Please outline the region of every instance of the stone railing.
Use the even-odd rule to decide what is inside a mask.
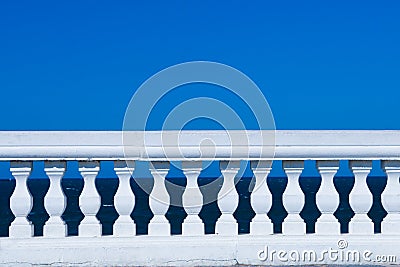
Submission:
[[[168,132],[167,136],[180,137],[179,147],[164,143],[159,132],[138,133],[138,142],[124,144],[122,132],[0,132],[0,161],[10,162],[10,171],[15,180],[15,188],[10,198],[10,208],[15,217],[9,228],[9,236],[0,238],[0,264],[7,265],[21,264],[88,265],[226,265],[241,264],[260,265],[333,263],[338,264],[381,264],[396,263],[400,256],[400,140],[400,131],[276,131],[272,147],[264,154],[258,131],[232,133],[247,140],[247,145],[230,143],[226,131]],[[149,161],[154,184],[149,194],[149,207],[154,215],[148,225],[148,235],[136,235],[136,226],[131,214],[135,206],[135,192],[131,190],[130,181],[136,161]],[[197,181],[202,169],[202,161],[218,161],[223,179],[223,184],[215,200],[221,213],[215,224],[215,234],[205,234],[204,224],[199,215],[205,201]],[[95,184],[101,161],[112,161],[120,184],[114,196],[114,207],[119,216],[113,225],[113,235],[103,236],[101,224],[96,216],[101,206],[101,199]],[[66,224],[62,218],[66,205],[66,198],[61,185],[67,161],[78,161],[80,173],[84,181],[84,186],[79,198],[79,207],[84,217],[79,225],[78,236],[69,236]],[[32,223],[27,219],[33,204],[33,199],[26,184],[34,161],[44,161],[44,170],[50,181],[50,186],[44,198],[44,206],[49,218],[43,228],[43,236],[34,236]],[[170,193],[166,190],[165,179],[172,161],[181,161],[179,166],[188,180],[182,196],[182,204],[187,216],[183,222],[181,235],[171,235],[171,225],[165,215],[170,206]],[[250,223],[249,233],[239,235],[238,224],[234,216],[239,203],[239,195],[235,188],[235,176],[239,173],[241,161],[249,161],[255,180],[255,186],[250,195],[251,208],[255,214]],[[306,232],[306,224],[301,215],[305,202],[305,193],[299,182],[304,166],[304,161],[314,160],[322,181],[315,196],[315,204],[321,214],[316,221],[313,233]],[[273,205],[272,193],[266,183],[273,161],[282,161],[282,166],[287,178],[286,188],[280,197],[287,215],[282,223],[281,233],[274,233],[274,225],[267,214]],[[347,197],[341,198],[335,187],[334,178],[339,169],[339,163],[347,160],[355,182],[348,196],[348,202],[354,214],[348,225],[348,233],[341,232],[341,225],[335,214],[341,201],[345,201]],[[381,223],[380,232],[374,231],[374,223],[368,215],[374,200],[367,183],[367,177],[372,169],[372,161],[379,161],[387,177],[386,187],[378,198],[387,214]],[[205,139],[209,139],[208,145],[198,145]]]

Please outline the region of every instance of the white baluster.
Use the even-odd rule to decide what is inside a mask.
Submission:
[[[333,180],[335,175],[339,168],[339,161],[317,161],[317,167],[321,176],[321,185],[316,195],[316,204],[321,213],[321,215],[318,219],[315,226],[315,230],[316,234],[329,235],[340,234],[340,224],[336,218],[333,214],[339,206],[339,195],[335,188]]]
[[[165,182],[165,178],[168,173],[169,169],[169,162],[150,162],[150,171],[154,179],[154,185],[149,197],[149,205],[151,210],[154,215],[150,222],[148,226],[148,234],[158,236],[166,236],[170,235],[170,226],[169,222],[166,218],[165,215],[169,208],[170,202],[170,197],[166,189]]]
[[[283,161],[283,167],[286,174],[288,178],[287,186],[283,194],[283,204],[288,214],[284,221],[282,225],[282,233],[290,235],[302,235],[306,233],[306,227],[305,223],[299,214],[304,206],[305,201],[305,197],[300,187],[299,178],[304,168],[304,161]]]
[[[202,209],[203,201],[203,197],[197,183],[198,176],[199,176],[202,169],[202,161],[185,161],[181,163],[183,172],[187,178],[187,184],[184,192],[182,196],[182,203],[187,215],[183,223],[182,228],[182,235],[204,235],[204,225],[201,219],[198,215]]]
[[[400,185],[399,181],[400,173],[400,161],[382,161],[381,164],[387,175],[387,183],[385,189],[382,193],[382,204],[388,214],[383,220],[381,226],[381,232],[384,234],[400,234]]]
[[[219,218],[216,223],[215,233],[221,235],[238,235],[238,225],[236,220],[233,215],[238,205],[239,200],[239,196],[236,190],[235,185],[234,179],[240,168],[240,161],[221,161],[220,164],[221,172],[223,176],[223,184],[221,189],[218,194],[218,201],[217,199],[218,206],[222,214]]]
[[[27,184],[27,179],[30,174],[32,166],[32,162],[10,162],[11,167],[10,170],[12,174],[15,179],[16,184],[15,189],[10,199],[10,206],[11,210],[15,216],[15,219],[12,223],[9,229],[9,236],[14,238],[33,237],[33,226],[27,217],[32,208],[32,197],[28,189]]]
[[[267,214],[270,209],[272,205],[272,196],[266,182],[268,175],[271,170],[271,161],[252,161],[251,165],[256,181],[255,185],[250,197],[251,201],[252,208],[256,214],[252,220],[250,224],[250,235],[267,235],[273,233],[273,225]]]
[[[85,217],[81,222],[79,226],[79,236],[88,237],[101,236],[102,231],[101,229],[101,225],[96,216],[98,212],[101,205],[101,201],[100,196],[97,191],[95,184],[95,179],[99,171],[99,162],[95,161],[91,161],[89,162],[79,162],[79,170],[84,180],[84,186],[81,194],[79,198],[79,206],[82,212]]]
[[[349,196],[349,202],[351,207],[355,214],[351,220],[349,224],[349,234],[374,234],[374,226],[371,220],[367,214],[371,207],[373,203],[373,197],[367,185],[366,179],[372,168],[372,161],[351,161],[350,166],[352,170],[355,177],[355,181],[354,186]]]
[[[50,181],[50,186],[48,191],[44,199],[44,205],[49,216],[49,220],[45,223],[44,227],[43,232],[44,237],[63,237],[67,236],[67,227],[65,223],[61,217],[66,207],[66,198],[62,189],[61,184],[61,179],[64,174],[65,170],[66,162],[57,161],[57,162],[50,161],[45,163],[44,169]]]
[[[113,236],[134,236],[136,233],[136,226],[134,222],[130,216],[134,208],[135,204],[135,197],[130,185],[130,179],[132,174],[134,170],[135,162],[115,161],[114,164],[114,169],[119,179],[119,184],[118,189],[114,197],[114,204],[115,208],[119,215],[118,219],[115,222],[113,228]]]

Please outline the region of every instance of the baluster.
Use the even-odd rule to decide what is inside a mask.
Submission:
[[[15,179],[16,184],[15,189],[10,199],[10,206],[11,210],[15,216],[15,219],[12,223],[9,230],[9,236],[17,238],[29,237],[33,237],[33,224],[26,218],[31,210],[33,201],[30,193],[27,186],[27,179],[30,174],[32,167],[32,162],[10,162],[10,170],[12,174]]]
[[[65,223],[61,217],[66,207],[66,198],[62,189],[61,182],[62,177],[65,171],[66,162],[56,161],[57,162],[50,161],[52,162],[45,162],[44,169],[50,181],[50,186],[48,191],[44,199],[44,205],[49,216],[49,220],[45,223],[44,227],[43,232],[44,237],[63,237],[67,236],[67,227]]]
[[[299,178],[304,168],[304,161],[283,161],[283,167],[286,174],[288,178],[287,186],[282,196],[283,200],[283,204],[288,214],[284,221],[282,225],[282,230],[283,234],[294,235],[302,235],[306,233],[306,227],[305,223],[299,214],[300,214],[305,202],[305,197],[300,187]]]
[[[130,181],[131,175],[134,170],[135,162],[133,161],[128,163],[125,161],[114,161],[114,169],[119,179],[119,184],[118,189],[114,197],[114,204],[115,208],[119,215],[118,219],[115,222],[113,228],[113,236],[132,236],[136,234],[136,226],[134,222],[130,216],[134,208],[135,204],[135,197],[130,185]]]
[[[339,206],[339,195],[335,188],[333,180],[335,175],[339,168],[339,161],[317,161],[317,167],[321,176],[321,184],[319,189],[316,195],[316,204],[321,213],[321,215],[318,219],[315,226],[315,230],[316,234],[329,235],[340,234],[340,224],[336,218],[333,214]]]
[[[182,228],[182,235],[204,235],[204,225],[201,219],[198,215],[202,209],[203,201],[203,197],[201,192],[197,183],[198,176],[199,176],[202,169],[202,161],[185,161],[181,163],[183,172],[187,178],[187,184],[184,192],[182,196],[182,203],[187,215],[183,223]]]
[[[240,168],[240,161],[221,161],[220,164],[221,172],[223,176],[223,184],[218,194],[218,198],[217,202],[221,213],[222,213],[217,221],[215,230],[216,234],[223,235],[238,235],[238,226],[233,214],[238,206],[239,198],[237,191],[236,191],[234,179]]]
[[[268,175],[271,170],[271,161],[252,161],[251,165],[256,181],[255,185],[250,197],[251,203],[253,209],[256,214],[252,220],[250,224],[250,235],[267,235],[273,233],[273,225],[267,214],[270,209],[272,205],[272,196],[266,182]]]
[[[349,233],[354,234],[374,234],[374,226],[371,220],[367,214],[372,206],[373,201],[373,197],[367,185],[366,179],[372,168],[372,161],[351,161],[350,166],[352,170],[355,177],[355,181],[354,186],[349,196],[349,202],[351,207],[355,214],[351,220],[349,224]]]
[[[381,164],[387,175],[387,183],[385,189],[382,193],[382,204],[388,214],[383,220],[381,226],[381,232],[384,234],[400,234],[400,185],[399,181],[400,173],[400,161],[382,161]]]
[[[79,236],[89,237],[100,236],[102,232],[100,223],[96,217],[100,207],[101,203],[100,195],[98,193],[95,184],[95,179],[99,171],[99,162],[95,161],[91,161],[89,162],[79,162],[79,170],[84,180],[84,185],[83,190],[79,198],[79,206],[82,212],[85,217],[81,222],[79,226]]]
[[[149,197],[149,205],[151,210],[154,215],[150,222],[148,226],[148,234],[151,235],[162,236],[166,236],[170,235],[170,226],[169,222],[166,218],[165,215],[168,210],[170,203],[170,197],[166,189],[165,182],[165,178],[169,170],[170,162],[150,162],[150,171],[154,179],[154,185]]]

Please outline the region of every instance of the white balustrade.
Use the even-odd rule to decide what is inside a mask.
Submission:
[[[65,172],[66,162],[60,161],[45,161],[44,169],[50,181],[50,185],[47,193],[44,199],[44,205],[49,216],[48,220],[44,226],[43,233],[44,237],[63,237],[67,235],[67,227],[65,223],[61,217],[66,207],[66,197],[63,192],[61,184],[61,180]]]
[[[259,153],[272,148],[261,145],[258,131],[234,131],[235,138],[248,138],[248,147],[237,145],[233,154],[229,137],[225,131],[187,131],[165,133],[165,141],[160,132],[149,132],[140,132],[128,147],[130,156],[126,156],[120,132],[0,132],[0,161],[9,161],[11,174],[15,179],[15,188],[10,198],[10,208],[15,217],[9,228],[9,237],[0,237],[0,265],[8,266],[17,264],[38,265],[64,264],[74,266],[87,262],[102,265],[143,266],[190,265],[275,265],[281,262],[259,259],[277,249],[284,251],[314,251],[318,254],[329,248],[341,250],[346,257],[348,252],[371,250],[374,255],[398,255],[400,228],[400,131],[276,131],[275,157]],[[100,169],[100,160],[114,161],[114,170],[118,177],[119,185],[114,197],[114,206],[119,216],[113,225],[113,236],[102,237],[102,226],[97,217],[101,204],[101,198],[96,187],[96,177]],[[131,177],[137,161],[149,161],[154,183],[149,196],[149,206],[153,216],[148,226],[148,236],[136,236],[136,223],[131,217],[138,196],[131,187]],[[66,162],[76,159],[85,185],[79,197],[79,207],[84,216],[78,228],[78,237],[67,237],[67,227],[62,218],[67,202],[61,184],[66,168]],[[43,237],[34,238],[34,228],[28,217],[34,202],[27,183],[34,161],[44,161],[44,170],[49,178],[50,186],[44,197],[44,206],[49,218],[43,229]],[[182,223],[182,236],[171,236],[171,224],[165,216],[172,202],[166,186],[166,177],[170,169],[170,160],[182,162],[182,170],[186,177],[187,184],[182,197],[182,204],[187,216]],[[316,194],[315,203],[321,213],[315,224],[315,234],[306,235],[306,225],[300,214],[305,204],[305,192],[301,189],[299,181],[306,160],[315,160],[321,177],[321,184]],[[235,178],[239,174],[241,160],[249,161],[256,181],[248,201],[256,214],[250,223],[250,233],[239,236],[238,223],[234,216],[239,204],[239,195],[235,186]],[[272,193],[269,189],[267,182],[274,159],[282,162],[288,181],[282,196],[283,205],[288,214],[282,225],[282,235],[274,235],[272,222],[268,215],[273,205]],[[340,223],[333,214],[339,208],[341,188],[335,188],[334,180],[339,168],[339,162],[347,160],[356,180],[349,196],[349,204],[355,214],[350,221],[348,234],[340,233]],[[368,215],[373,203],[373,196],[367,185],[367,178],[372,168],[372,160],[380,160],[387,177],[387,184],[381,196],[382,205],[387,213],[381,224],[381,234],[374,234],[374,224]],[[221,188],[213,188],[208,196],[197,185],[203,161],[219,160],[223,181]],[[217,204],[221,214],[215,225],[215,235],[205,235],[205,225],[199,215],[207,198],[218,190]],[[202,148],[216,153],[201,153],[198,148],[198,140],[211,139],[213,146]],[[332,261],[328,257],[320,264],[355,264],[346,260]],[[174,138],[179,137],[180,147],[175,147]],[[376,264],[374,261],[359,261],[360,264]],[[147,142],[142,144],[143,134]],[[296,262],[283,262],[290,265]]]
[[[273,225],[267,214],[270,209],[272,205],[272,195],[268,187],[267,182],[267,177],[271,170],[272,161],[252,161],[251,166],[254,176],[256,180],[255,185],[250,197],[251,199],[251,204],[252,208],[256,214],[255,215],[250,224],[250,235],[265,235],[273,233]]]
[[[169,169],[169,162],[151,162],[150,167],[150,171],[154,179],[154,183],[153,188],[149,196],[149,205],[151,210],[154,215],[150,222],[148,226],[148,234],[156,236],[167,236],[171,234],[170,225],[165,215],[169,208],[170,202],[170,197],[166,188],[165,182],[165,178],[168,173]]]
[[[289,235],[302,235],[306,233],[306,227],[305,223],[301,217],[300,214],[303,208],[305,201],[305,197],[303,192],[300,187],[299,178],[304,168],[304,161],[283,161],[283,167],[286,174],[288,178],[288,182],[285,190],[282,197],[283,204],[288,214],[284,221],[282,225],[282,233]]]
[[[86,237],[94,237],[101,236],[102,230],[101,225],[99,221],[96,216],[100,208],[101,202],[100,196],[97,191],[95,183],[95,179],[99,171],[99,162],[95,161],[86,161],[82,162],[79,162],[79,170],[84,180],[84,185],[83,189],[79,198],[79,206],[84,216],[84,217],[80,224],[78,229],[79,233],[79,236]]]
[[[335,188],[334,183],[334,177],[337,172],[339,168],[339,161],[317,161],[317,167],[319,172],[321,176],[321,184],[319,189],[316,195],[316,203],[321,215],[318,219],[315,226],[315,230],[316,234],[329,235],[336,234],[340,234],[340,223],[333,214],[337,209],[339,205],[339,195]]]
[[[387,212],[387,216],[383,220],[381,226],[381,232],[384,234],[393,234],[400,235],[400,185],[399,181],[400,173],[400,161],[382,161],[382,167],[385,171],[387,175],[387,183],[385,188],[381,196],[383,206]]]
[[[349,196],[349,202],[351,207],[355,214],[351,220],[349,224],[349,234],[361,234],[366,235],[374,233],[374,226],[372,221],[367,214],[372,206],[373,202],[373,197],[367,185],[366,179],[372,168],[372,161],[350,161],[350,166],[355,178],[355,182],[352,190]]]
[[[204,235],[204,225],[201,219],[198,215],[202,209],[203,201],[203,197],[198,185],[197,180],[199,176],[202,169],[202,161],[183,161],[182,164],[182,169],[187,179],[187,184],[184,192],[182,196],[182,203],[184,208],[187,215],[182,225],[182,235]]]
[[[136,226],[130,215],[131,215],[135,205],[135,196],[131,188],[130,183],[130,179],[132,174],[134,170],[135,162],[115,161],[114,164],[114,169],[119,179],[119,185],[116,193],[114,197],[114,204],[115,208],[119,215],[113,226],[113,236],[134,236],[136,233]]]
[[[17,238],[32,237],[33,235],[33,226],[27,217],[32,208],[33,201],[30,193],[27,186],[27,179],[30,174],[32,167],[32,162],[16,162],[12,161],[10,164],[11,167],[10,170],[15,180],[16,185],[13,193],[10,199],[10,207],[15,217],[9,229],[9,236]]]
[[[221,161],[220,164],[221,172],[223,176],[223,184],[219,192],[217,201],[221,214],[216,223],[215,229],[215,233],[219,235],[238,235],[238,227],[237,222],[233,215],[238,205],[239,201],[239,196],[236,190],[235,183],[235,178],[240,168],[240,161]]]

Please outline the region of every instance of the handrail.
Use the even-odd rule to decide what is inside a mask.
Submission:
[[[239,159],[248,160],[259,158],[266,160],[270,159],[281,160],[290,160],[294,159],[303,160],[345,159],[352,160],[373,160],[377,159],[392,160],[400,159],[400,131],[360,130],[277,130],[273,136],[274,140],[263,142],[259,136],[266,131],[217,131],[176,131],[162,132],[158,131],[140,132],[132,132],[139,138],[132,144],[123,144],[123,132],[119,131],[0,131],[0,160],[107,160],[185,160],[206,159],[229,160]],[[169,138],[175,139],[179,137],[179,147],[166,157],[165,149],[174,146],[169,143]],[[268,153],[260,155],[260,150],[268,147],[274,148],[274,153]],[[230,139],[232,135],[244,141],[230,145]],[[209,139],[214,144],[198,146],[205,139]],[[124,149],[129,149],[129,156],[124,155]],[[208,151],[216,157],[212,157],[203,151]],[[237,150],[235,154],[231,153],[233,148]]]

